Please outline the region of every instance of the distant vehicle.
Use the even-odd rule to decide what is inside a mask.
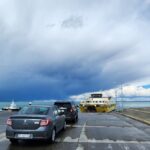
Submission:
[[[56,133],[57,133],[61,130],[66,128],[66,126],[65,115],[55,106],[42,106],[30,105],[23,108],[19,111],[17,115],[12,115],[7,121],[6,133],[6,137],[13,143],[17,143],[19,139],[20,140],[32,140],[37,139],[45,140],[48,142],[53,142],[55,141]]]
[[[10,106],[3,107],[2,110],[7,110],[14,111],[18,111],[22,108],[20,107],[18,107],[13,100],[11,104],[10,105]]]
[[[68,101],[57,101],[53,104],[56,105],[59,109],[64,110],[64,114],[66,115],[66,121],[70,121],[77,122],[78,118],[78,109],[74,102]]]

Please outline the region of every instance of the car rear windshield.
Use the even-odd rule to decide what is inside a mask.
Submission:
[[[25,106],[27,107],[23,107],[20,111],[19,114],[34,114],[43,115],[47,115],[50,108],[48,107],[43,107],[39,106],[41,107],[33,106]]]
[[[62,107],[69,108],[71,107],[71,103],[67,102],[69,103],[63,102],[65,103],[61,102],[55,102],[55,104],[58,108]]]

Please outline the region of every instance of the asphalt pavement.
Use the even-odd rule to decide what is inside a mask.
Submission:
[[[68,123],[66,130],[61,132],[57,135],[56,142],[52,144],[47,144],[42,141],[21,141],[16,145],[12,145],[9,140],[5,138],[5,123],[6,119],[11,114],[5,113],[0,113],[0,150],[150,150],[150,126],[141,122],[137,121],[114,112],[112,113],[79,113],[79,118],[78,122],[74,124]]]

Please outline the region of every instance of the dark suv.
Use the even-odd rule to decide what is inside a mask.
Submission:
[[[70,101],[57,101],[53,104],[56,105],[59,109],[64,110],[64,114],[66,115],[66,121],[70,121],[77,122],[78,118],[78,109],[74,102]]]

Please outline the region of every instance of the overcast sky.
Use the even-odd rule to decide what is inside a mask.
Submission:
[[[61,99],[76,95],[83,93],[104,90],[108,90],[127,83],[134,84],[143,83],[139,86],[149,87],[150,83],[150,0],[62,0],[10,0],[0,1],[0,2],[0,100],[9,99]]]

